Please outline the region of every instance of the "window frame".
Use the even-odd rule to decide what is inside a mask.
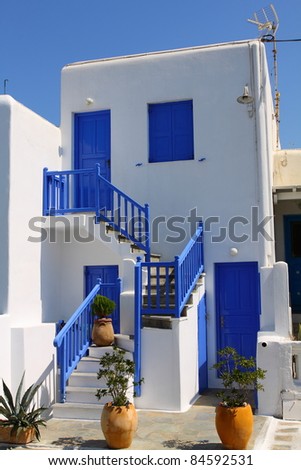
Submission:
[[[148,159],[149,163],[175,162],[178,161],[189,161],[194,160],[194,126],[193,103],[193,99],[186,99],[182,100],[153,103],[148,103],[148,131],[149,151]]]

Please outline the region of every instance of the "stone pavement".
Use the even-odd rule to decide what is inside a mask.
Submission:
[[[219,400],[212,392],[202,395],[188,411],[184,413],[165,412],[138,410],[138,429],[131,446],[129,450],[224,450],[215,429],[215,407]],[[41,442],[36,441],[25,446],[0,445],[0,450],[9,449],[48,450],[92,450],[107,449],[106,443],[100,427],[100,421],[49,419],[46,428],[41,428]],[[262,450],[301,450],[301,421],[284,421],[271,417],[254,415],[254,431],[247,450],[257,449]]]

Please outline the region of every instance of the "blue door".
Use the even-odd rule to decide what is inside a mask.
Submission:
[[[237,263],[219,263],[215,265],[216,307],[217,337],[218,350],[228,346],[234,347],[241,354],[248,357],[252,356],[256,358],[257,338],[257,333],[260,328],[260,288],[258,266],[257,262],[241,262]]]
[[[93,169],[90,173],[82,175],[76,177],[75,188],[75,203],[77,208],[91,208],[95,207],[95,173],[94,171],[96,163],[100,165],[100,173],[106,180],[110,181],[111,176],[110,167],[111,142],[110,121],[110,110],[105,110],[88,113],[75,114],[75,134],[74,157],[74,169]],[[101,206],[106,206],[109,199],[107,194],[108,190],[103,188],[101,192]]]
[[[301,313],[301,216],[299,215],[284,216],[285,242],[285,249],[286,261],[288,265],[289,277],[290,300],[293,313]]]
[[[112,300],[116,303],[116,307],[111,317],[113,325],[114,330],[115,334],[120,332],[120,293],[118,279],[118,266],[114,265],[109,265],[105,266],[85,266],[85,292],[87,297],[89,293],[97,283],[99,278],[105,284],[110,284],[110,286],[105,285],[101,287],[100,294],[104,295]]]
[[[208,387],[207,361],[207,336],[206,313],[206,309],[205,296],[203,296],[200,301],[198,307],[198,358],[199,380],[199,391],[200,393],[207,389]]]

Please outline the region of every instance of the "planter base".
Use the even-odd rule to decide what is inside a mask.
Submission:
[[[101,417],[101,428],[105,437],[108,447],[114,449],[128,448],[131,444],[135,433],[137,429],[138,419],[136,410],[133,404],[129,404],[128,406],[113,406],[112,403],[107,403],[103,409]]]
[[[93,343],[97,346],[109,346],[113,344],[114,340],[114,331],[112,323],[112,320],[109,318],[106,318],[102,319],[96,319],[93,326],[92,333],[92,339]]]
[[[13,444],[27,444],[31,442],[35,439],[35,429],[33,428],[22,429],[16,434],[11,434],[12,427],[0,426],[0,442],[8,443]]]
[[[216,416],[215,420],[217,432],[225,448],[231,450],[245,450],[253,431],[253,420],[254,420],[251,406],[249,404],[244,407],[231,408],[220,405],[217,406],[216,411]]]

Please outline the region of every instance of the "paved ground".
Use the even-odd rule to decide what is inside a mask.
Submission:
[[[201,396],[190,410],[185,413],[138,411],[138,429],[130,450],[167,450],[171,449],[184,450],[222,450],[223,448],[215,429],[215,407],[218,400],[213,393]],[[108,449],[98,421],[70,420],[50,419],[46,428],[41,429],[41,441],[28,444],[25,449],[82,450]],[[248,450],[258,449],[263,450],[301,450],[301,421],[296,422],[279,420],[274,418],[254,415],[254,431],[248,446]],[[24,449],[24,447],[15,447],[2,444],[0,450],[9,448]]]

